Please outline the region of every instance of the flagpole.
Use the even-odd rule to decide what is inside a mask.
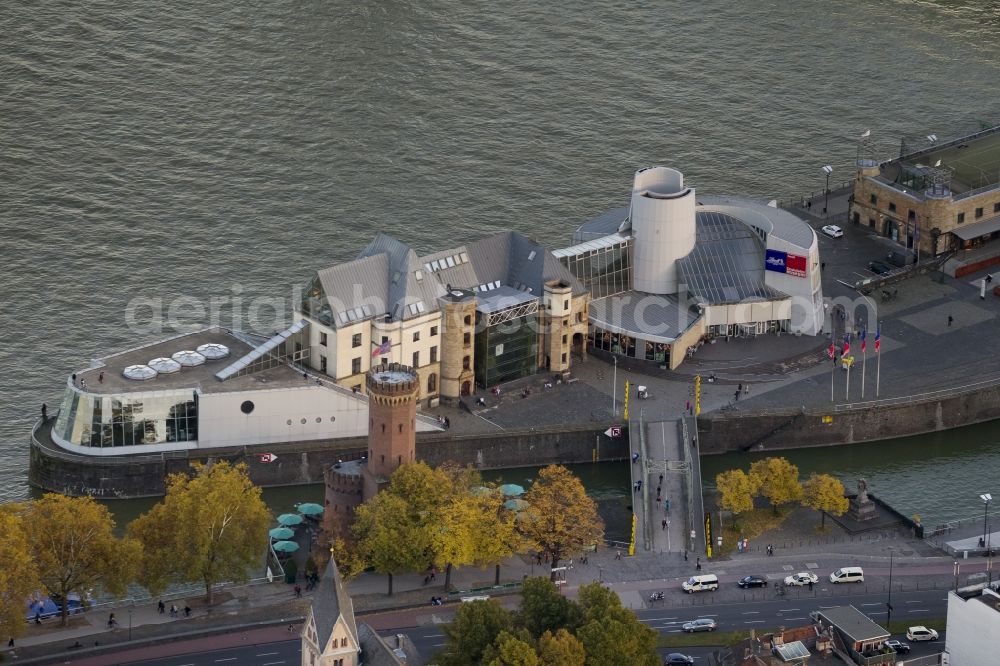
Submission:
[[[849,403],[850,397],[849,399],[850,383],[850,372],[852,363],[848,362],[847,369],[846,379],[845,394],[845,398]]]
[[[862,350],[863,358],[862,375],[861,398],[864,399],[865,387],[866,363],[867,354],[866,349],[866,342],[863,346],[865,349]]]
[[[879,395],[880,387],[880,360],[881,356],[880,351],[877,351],[877,360],[876,383],[876,397],[880,396]]]

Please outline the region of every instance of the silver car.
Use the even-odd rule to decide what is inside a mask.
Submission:
[[[700,618],[686,623],[682,625],[682,630],[689,633],[705,631],[713,631],[717,629],[717,624],[715,620],[710,618]]]

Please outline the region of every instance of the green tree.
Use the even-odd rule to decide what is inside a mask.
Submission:
[[[31,594],[41,590],[41,582],[38,577],[38,571],[32,557],[32,552],[20,518],[14,511],[2,510],[0,514],[0,534],[4,535],[0,541],[0,561],[3,565],[0,569],[0,636],[16,637],[22,635],[26,627],[25,618],[26,602]]]
[[[210,466],[197,465],[193,476],[174,474],[168,478],[167,494],[162,501],[130,524],[129,534],[143,544],[144,552],[140,581],[155,597],[172,581],[199,583],[204,586],[207,603],[212,604],[214,585],[224,581],[245,582],[252,568],[258,566],[267,542],[267,531],[271,516],[261,497],[261,489],[251,482],[242,463],[234,466],[226,462],[218,462]]]
[[[416,521],[405,500],[391,492],[381,492],[357,508],[352,531],[357,539],[356,550],[358,557],[379,572],[388,576],[388,594],[393,595],[393,575],[407,571],[424,571],[431,563],[432,532],[418,514]]]
[[[809,478],[803,485],[803,495],[802,504],[821,513],[821,526],[825,526],[825,515],[829,513],[837,516],[842,515],[848,510],[849,502],[844,493],[844,486],[840,480],[830,475],[812,473]]]
[[[538,651],[542,666],[584,666],[586,659],[586,652],[582,643],[566,629],[562,628],[554,633],[547,631],[541,635],[538,641]]]
[[[751,465],[749,477],[759,492],[771,502],[773,511],[777,514],[777,507],[782,504],[800,500],[802,496],[802,488],[799,482],[799,473],[797,467],[784,458],[776,457],[769,457],[755,462]]]
[[[735,516],[753,509],[753,496],[755,489],[750,477],[742,470],[736,469],[716,474],[716,486],[720,494],[719,506],[723,509],[729,511]]]
[[[507,631],[502,631],[497,637],[494,643],[485,650],[482,662],[488,666],[540,666],[541,662],[539,656],[530,641],[530,637],[522,636],[520,637]]]
[[[513,618],[511,613],[502,607],[493,599],[485,601],[478,601],[461,604],[452,622],[444,627],[444,633],[446,637],[446,645],[435,661],[441,666],[470,666],[480,663],[487,648],[493,644],[499,634],[504,631],[511,631],[513,627]]]
[[[514,554],[525,550],[524,540],[517,530],[517,513],[504,508],[504,497],[497,491],[471,496],[476,506],[469,529],[470,537],[473,542],[474,562],[477,566],[495,565],[494,585],[500,585],[500,563]]]
[[[587,653],[586,665],[603,666],[607,664],[627,664],[639,666],[655,666],[660,662],[656,650],[658,636],[656,632],[642,623],[630,610],[621,606],[620,600],[616,594],[596,582],[580,587],[579,601],[585,622],[575,633]]]
[[[108,509],[88,497],[73,498],[55,494],[46,494],[40,499],[28,503],[22,517],[22,525],[36,565],[42,585],[49,594],[64,600],[74,593],[84,599],[93,589],[100,589],[114,596],[124,595],[127,584],[133,580],[142,550],[138,542],[131,539],[118,540],[114,535],[114,522]],[[61,614],[61,624],[66,625],[69,607],[64,602]]]
[[[528,631],[532,637],[538,637],[547,632],[554,632],[561,628],[575,629],[580,620],[578,607],[560,593],[557,587],[550,579],[542,577],[531,577],[524,580],[521,591],[522,597],[520,608],[515,614],[517,623]]]
[[[524,497],[528,507],[522,510],[517,525],[520,532],[530,544],[548,554],[553,568],[566,556],[591,547],[604,536],[603,524],[593,500],[588,497],[580,481],[564,467],[557,465],[550,465],[539,472],[538,478]]]

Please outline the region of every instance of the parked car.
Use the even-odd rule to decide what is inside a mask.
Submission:
[[[701,618],[683,624],[682,627],[683,631],[690,633],[705,631],[713,631],[717,629],[717,624],[715,620],[710,618]]]
[[[839,583],[864,582],[864,573],[862,567],[843,567],[829,574],[829,579],[831,583]]]
[[[923,626],[913,626],[908,629],[906,636],[909,641],[933,641],[938,639],[938,634],[936,630],[930,629]]]
[[[766,587],[768,583],[765,577],[754,575],[749,575],[742,578],[738,581],[738,585],[742,588],[761,587]]]
[[[832,238],[839,238],[843,236],[843,231],[839,226],[835,225],[824,225],[821,230],[824,234]]]
[[[879,261],[873,261],[869,263],[869,270],[874,273],[878,275],[884,275],[894,270],[890,266],[883,262]]]
[[[670,653],[665,658],[663,663],[667,666],[676,666],[694,664],[694,657],[680,653]]]
[[[683,583],[681,587],[686,592],[690,594],[694,592],[707,591],[713,591],[719,588],[719,582],[716,574],[706,574],[693,576]]]
[[[911,649],[908,644],[898,640],[893,639],[885,642],[886,646],[892,649],[899,654],[908,654]]]
[[[784,584],[788,586],[804,586],[809,584],[818,582],[818,576],[810,572],[801,572],[788,576],[784,580]]]

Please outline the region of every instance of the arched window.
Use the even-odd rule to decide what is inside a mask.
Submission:
[[[427,390],[429,394],[436,392],[437,388],[437,377],[436,373],[431,373],[428,378],[427,383]]]

